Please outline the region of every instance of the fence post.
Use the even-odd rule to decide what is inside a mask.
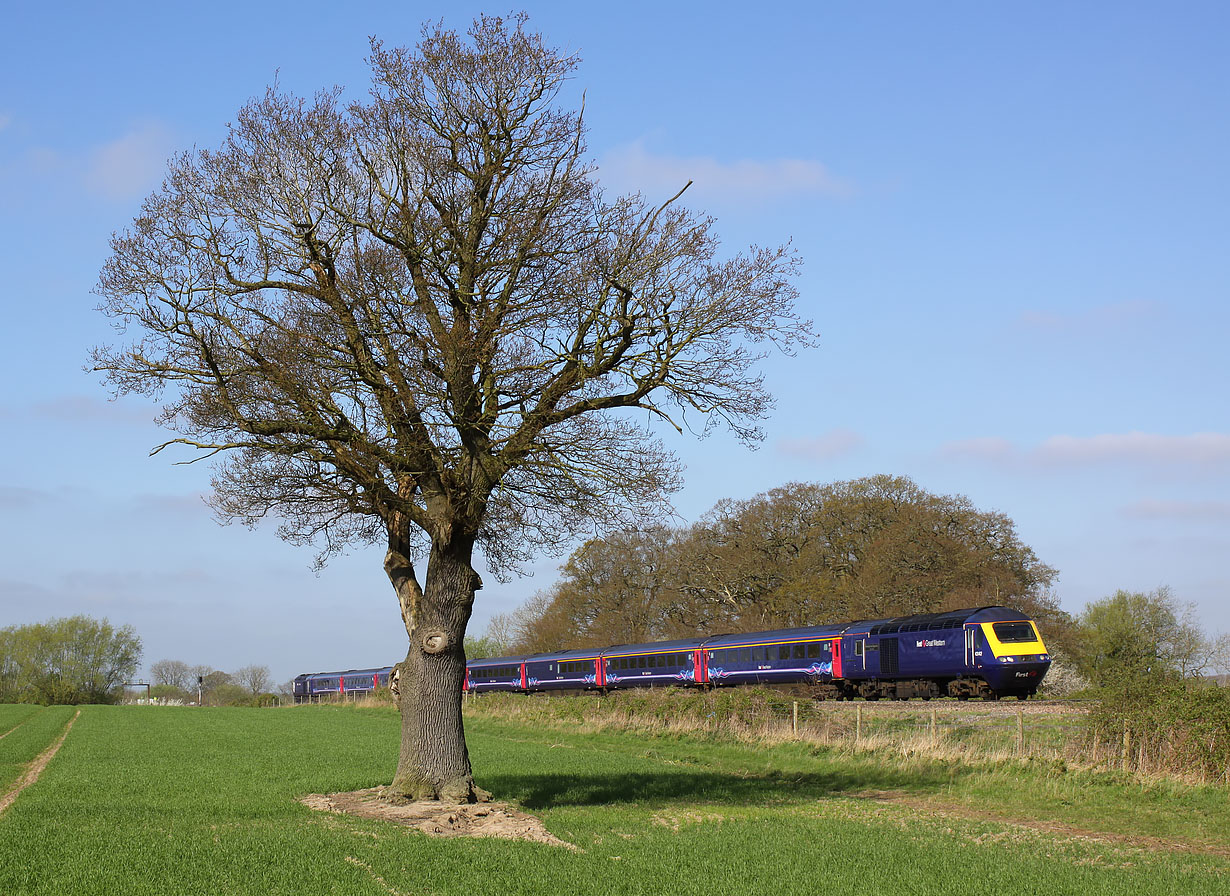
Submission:
[[[798,702],[794,701],[792,705],[792,734],[797,737],[798,733]]]
[[[856,706],[856,743],[861,742],[862,722],[862,709],[861,704]]]
[[[935,708],[933,707],[930,714],[930,736],[932,749],[938,747],[937,716]]]
[[[1018,709],[1017,716],[1017,754],[1023,756],[1025,752],[1025,741],[1023,715],[1023,710]]]

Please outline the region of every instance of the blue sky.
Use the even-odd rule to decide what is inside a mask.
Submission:
[[[833,481],[884,472],[907,475],[934,493],[958,493],[1015,519],[1022,539],[1061,573],[1055,590],[1070,611],[1117,590],[1170,586],[1211,632],[1230,630],[1230,382],[1225,345],[1230,329],[1230,53],[1230,8],[1222,4],[762,3],[727,13],[714,4],[526,2],[531,27],[584,58],[571,97],[585,96],[591,153],[609,190],[668,197],[690,178],[689,203],[712,213],[729,248],[792,241],[805,261],[801,305],[822,336],[819,349],[764,365],[777,404],[762,448],[750,453],[726,435],[668,440],[688,466],[678,516],[691,522],[722,497],[746,498],[790,480]],[[170,152],[217,146],[238,109],[274,79],[299,94],[338,84],[356,96],[366,90],[368,35],[395,46],[415,43],[421,22],[438,18],[463,29],[484,6],[224,2],[209,4],[22,4],[6,11],[0,67],[0,256],[4,326],[0,333],[0,627],[82,612],[137,627],[149,663],[167,657],[226,669],[263,662],[282,680],[304,671],[390,663],[404,655],[404,631],[376,549],[358,549],[314,575],[311,551],[282,544],[272,531],[217,526],[202,502],[209,470],[147,455],[166,435],[152,425],[154,406],[129,398],[115,403],[84,366],[89,348],[111,336],[92,291],[112,232],[125,227],[160,179]],[[473,628],[551,583],[559,560],[544,556],[521,578],[480,592]]]

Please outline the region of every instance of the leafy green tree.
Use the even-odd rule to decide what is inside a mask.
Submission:
[[[1194,605],[1180,603],[1167,586],[1149,592],[1130,592],[1121,590],[1106,598],[1089,604],[1079,618],[1082,648],[1080,661],[1082,670],[1094,685],[1103,688],[1131,687],[1137,684],[1147,687],[1149,682],[1196,677],[1209,666],[1217,644],[1206,636],[1196,621]]]
[[[1010,518],[999,512],[979,510],[966,497],[932,495],[907,478],[882,475],[832,484],[790,483],[744,501],[723,500],[689,529],[644,528],[591,540],[571,555],[554,590],[523,609],[534,621],[521,627],[529,636],[522,646],[539,649],[567,644],[584,645],[684,636],[700,631],[755,630],[1007,603],[1040,620],[1049,642],[1066,643],[1070,621],[1048,590],[1055,574],[1019,537]]]
[[[100,621],[81,615],[26,626],[11,627],[0,632],[0,685],[7,700],[48,704],[113,703],[122,695],[123,682],[134,675],[141,658],[141,641],[131,626],[114,627],[105,619]]]
[[[1090,728],[1106,741],[1124,743],[1124,765],[1145,771],[1157,769],[1214,780],[1223,780],[1230,755],[1230,693],[1201,674],[1219,662],[1218,655],[1226,640],[1207,637],[1196,619],[1194,604],[1180,602],[1167,586],[1148,592],[1121,591],[1086,606],[1078,621],[1081,669],[1095,687],[1099,699],[1089,718]]]

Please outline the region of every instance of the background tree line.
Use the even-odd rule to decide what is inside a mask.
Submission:
[[[0,703],[78,704],[83,703],[115,703],[123,696],[123,683],[134,676],[142,655],[141,640],[131,626],[114,627],[105,619],[101,621],[79,615],[36,624],[10,627],[0,630]]]
[[[152,681],[151,696],[160,699],[195,703],[199,696],[203,705],[275,705],[290,695],[289,685],[279,686],[276,691],[269,667],[264,665],[247,665],[231,673],[218,670],[209,665],[192,665],[178,660],[164,659],[151,664],[150,671]]]
[[[1057,574],[1020,540],[1012,520],[1000,512],[979,510],[966,497],[933,495],[905,477],[881,475],[829,484],[791,483],[744,501],[722,500],[692,526],[662,526],[621,532],[586,542],[567,559],[559,581],[511,614],[494,618],[484,638],[471,643],[478,650],[532,651],[681,638],[704,632],[751,631],[996,604],[1012,605],[1038,619],[1057,646],[1068,645],[1072,622],[1049,589]]]

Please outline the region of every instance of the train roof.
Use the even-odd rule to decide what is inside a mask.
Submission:
[[[531,655],[527,660],[535,662],[593,658],[597,658],[603,654],[605,648],[580,648],[555,651]]]
[[[917,614],[882,619],[864,620],[848,624],[844,627],[847,632],[868,632],[872,634],[885,634],[926,629],[958,628],[969,622],[1017,620],[1029,617],[1020,611],[1001,606],[976,607],[933,613]]]
[[[663,653],[685,650],[693,650],[701,646],[705,639],[701,638],[690,638],[677,640],[639,643],[615,645],[605,648],[601,651],[603,656],[622,655],[631,655]]]
[[[391,666],[373,668],[315,672],[297,676],[297,678],[305,678],[326,677],[381,673],[391,671]]]
[[[495,666],[520,663],[527,660],[538,656],[538,653],[533,655],[523,655],[472,659],[467,661],[467,667],[478,667]]]
[[[810,640],[840,636],[846,628],[846,624],[800,627],[754,632],[725,634],[706,639],[703,645],[707,648],[730,646],[740,646],[754,644],[802,640]]]

